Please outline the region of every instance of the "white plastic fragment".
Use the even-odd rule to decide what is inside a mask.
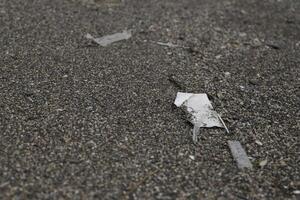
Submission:
[[[132,35],[131,31],[129,30],[124,30],[123,32],[105,36],[98,38],[93,37],[93,36],[88,33],[87,35],[86,33],[86,38],[92,40],[101,46],[105,47],[111,44],[112,43],[117,42],[122,40],[126,40],[130,38]]]
[[[214,56],[216,57],[214,58],[219,59],[223,56],[219,54],[219,55]]]
[[[82,3],[88,5],[98,7],[105,5],[110,7],[111,6],[115,6],[120,5],[125,2],[123,1],[125,0],[80,0]]]
[[[189,157],[191,160],[195,160],[195,156],[191,155],[189,155]]]
[[[217,113],[218,112],[214,111],[210,101],[205,93],[200,94],[188,93],[184,93],[178,92],[174,103],[177,107],[186,106],[187,110],[192,116],[191,122],[194,126],[193,131],[193,138],[194,142],[197,142],[197,138],[199,131],[200,127],[218,127],[225,128],[227,132],[229,132],[223,121]]]
[[[293,194],[298,194],[296,195],[300,194],[300,190],[295,190],[294,189]]]
[[[221,122],[227,133],[229,133],[229,130],[223,120],[219,114],[217,114],[219,118],[219,119]]]
[[[230,77],[231,73],[230,72],[226,72],[224,73],[226,78],[229,77]]]
[[[196,125],[195,124],[192,133],[193,131],[193,140],[196,144],[198,141],[198,137],[199,139],[198,135],[199,137],[200,127]]]
[[[260,161],[259,164],[260,167],[263,167],[267,165],[268,161],[267,159]]]
[[[258,140],[254,140],[256,141],[254,142],[260,146],[262,146],[264,144],[260,141]]]
[[[178,45],[168,42],[167,43],[159,42],[155,42],[159,45],[164,46],[172,48],[179,47]]]
[[[178,107],[184,105],[189,113],[192,114],[192,120],[191,122],[195,125],[199,127],[224,127],[222,123],[220,122],[218,114],[214,111],[210,101],[205,93],[201,94],[185,93],[178,92],[174,104]]]
[[[11,183],[9,182],[5,182],[0,184],[0,189],[5,187]]]
[[[231,151],[232,155],[234,159],[237,163],[238,168],[243,169],[245,168],[252,169],[252,165],[245,151],[241,145],[239,141],[228,141],[228,144]]]

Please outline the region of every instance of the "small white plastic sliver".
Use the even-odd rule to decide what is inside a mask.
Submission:
[[[234,159],[237,163],[238,168],[243,169],[245,168],[252,169],[252,165],[245,151],[239,141],[228,141],[228,144],[231,151],[232,155]]]
[[[158,45],[169,47],[173,48],[176,47],[180,47],[178,45],[168,42],[167,43],[161,42],[157,42]]]
[[[101,46],[105,47],[111,44],[112,43],[117,42],[122,40],[126,40],[130,38],[132,35],[130,30],[124,30],[123,32],[105,36],[98,38],[93,37],[92,35],[88,33],[85,37],[88,39],[92,40]]]

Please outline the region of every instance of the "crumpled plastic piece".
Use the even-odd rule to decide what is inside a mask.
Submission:
[[[234,159],[237,163],[238,168],[240,169],[249,168],[247,169],[252,169],[252,165],[245,151],[241,145],[239,141],[228,141],[228,144],[231,151],[232,155]]]
[[[207,96],[207,94],[202,94],[184,93],[178,92],[177,95],[175,102],[175,106],[179,107],[183,105],[186,106],[188,112],[192,114],[193,118],[192,119],[192,123],[197,126],[200,127],[224,127],[219,118],[218,114],[214,111],[210,101],[209,100]]]
[[[204,94],[184,93],[178,92],[174,104],[178,107],[185,106],[187,110],[192,116],[191,123],[194,124],[193,134],[193,138],[194,142],[197,142],[198,134],[201,127],[219,127],[224,128],[228,131],[228,130],[224,123],[221,119],[217,112],[213,110],[211,103],[208,98],[207,94],[203,93]]]
[[[130,38],[131,38],[132,34],[130,30],[124,30],[123,32],[105,36],[98,38],[93,37],[93,36],[88,33],[87,35],[86,33],[86,38],[92,40],[96,43],[100,45],[101,46],[105,47],[115,42],[121,41],[122,40],[126,40]]]

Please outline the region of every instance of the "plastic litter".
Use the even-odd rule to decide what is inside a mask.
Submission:
[[[201,127],[208,127],[206,128],[214,127],[218,127],[225,128],[227,132],[229,132],[223,121],[216,111],[214,111],[210,101],[205,93],[201,94],[185,93],[178,92],[174,103],[177,107],[185,106],[187,110],[191,115],[192,117],[190,121],[194,125],[193,132],[193,138],[194,142],[197,142],[198,134]]]
[[[252,165],[245,151],[239,141],[228,141],[228,144],[231,151],[232,155],[234,159],[237,163],[238,168],[243,169],[245,168],[252,169]]]
[[[263,160],[259,162],[259,166],[263,168],[263,167],[267,165],[268,161],[266,158],[265,160]]]
[[[255,140],[255,143],[260,146],[264,145],[263,144],[261,141],[257,140]]]
[[[300,190],[295,190],[294,189],[293,194],[299,195],[297,194],[300,194]]]
[[[125,2],[123,1],[125,0],[80,0],[82,3],[90,6],[96,7],[100,7],[105,5],[106,6],[110,6],[108,7],[115,6],[119,5]]]
[[[98,38],[93,37],[93,36],[88,33],[87,35],[86,33],[86,38],[92,40],[96,43],[100,45],[101,46],[105,47],[115,42],[121,41],[122,40],[126,40],[130,38],[131,38],[132,34],[130,30],[124,30],[123,32],[105,36]]]
[[[164,46],[172,48],[179,47],[179,45],[175,45],[175,44],[169,42],[167,43],[159,42],[155,42],[159,45]]]
[[[195,156],[191,155],[189,155],[189,157],[191,160],[195,160]]]

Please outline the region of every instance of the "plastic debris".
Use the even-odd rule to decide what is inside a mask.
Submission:
[[[221,55],[216,55],[215,58],[217,59],[219,59],[223,56]]]
[[[159,42],[155,42],[159,45],[173,48],[178,47],[179,47],[179,45],[175,45],[175,44],[169,42],[167,43]]]
[[[230,72],[226,72],[224,73],[226,78],[227,78],[231,76],[231,73]]]
[[[243,169],[245,168],[252,169],[252,165],[245,151],[241,145],[239,141],[228,141],[228,144],[231,151],[232,155],[234,159],[237,163],[238,168]]]
[[[194,126],[193,131],[193,138],[194,142],[197,142],[198,134],[201,127],[219,127],[224,128],[228,131],[228,130],[220,116],[218,115],[216,111],[214,111],[210,101],[205,93],[201,94],[185,93],[178,92],[174,104],[178,107],[184,106],[186,107],[188,112],[192,115],[191,122]]]
[[[106,6],[110,6],[108,7],[120,5],[125,1],[123,0],[99,0],[101,1],[97,0],[80,0],[82,3],[89,6],[100,7],[105,5]]]
[[[296,195],[300,194],[300,190],[295,190],[294,189],[293,194],[298,194]]]
[[[9,185],[11,183],[9,182],[5,182],[1,184],[0,185],[0,189],[5,187]]]
[[[229,130],[225,124],[225,123],[219,114],[217,114],[219,119],[221,122],[227,133],[229,133]]]
[[[259,162],[259,166],[262,167],[266,166],[268,161],[266,158],[265,160],[263,160]]]
[[[101,46],[105,47],[111,44],[112,43],[117,42],[122,40],[126,40],[130,38],[132,35],[130,30],[124,30],[123,32],[105,36],[98,38],[94,38],[92,35],[88,34],[90,33],[86,34],[86,38],[92,40]]]
[[[195,160],[195,156],[191,155],[189,155],[189,157],[191,160]]]
[[[254,140],[256,141],[254,142],[260,146],[262,146],[264,144],[260,141],[258,140]]]

